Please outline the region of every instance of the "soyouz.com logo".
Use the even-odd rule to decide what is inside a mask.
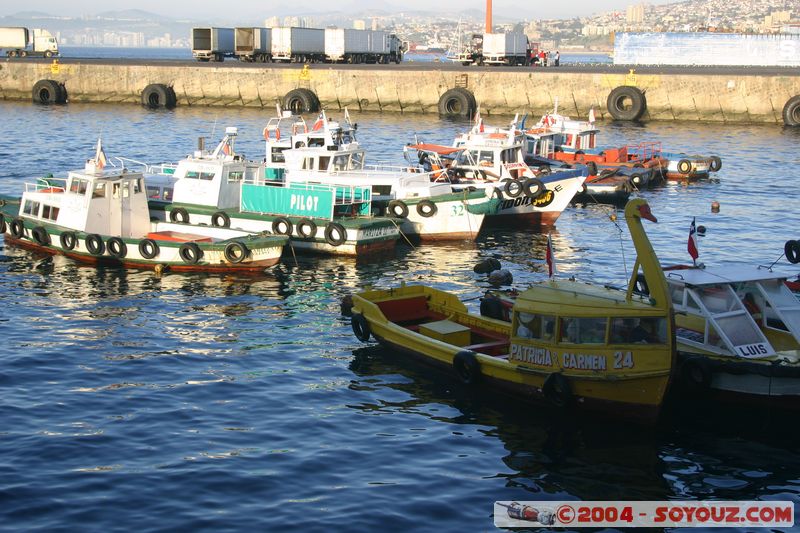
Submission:
[[[496,501],[494,507],[494,524],[498,527],[564,526],[575,527],[744,527],[784,528],[794,526],[794,504],[790,501],[575,501]]]

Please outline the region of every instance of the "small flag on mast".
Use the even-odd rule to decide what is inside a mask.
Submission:
[[[595,121],[595,113],[593,105],[590,109],[588,118],[588,122],[592,125]]]
[[[553,277],[557,273],[553,251],[552,241],[549,233],[547,239],[546,257],[546,261],[548,266],[548,271],[549,277]]]
[[[98,140],[95,158],[95,165],[97,169],[101,170],[105,167],[107,163],[107,159],[101,144],[101,140],[99,137]]]
[[[317,131],[321,129],[325,126],[325,115],[323,110],[318,117],[312,128],[312,131]]]
[[[689,254],[692,258],[694,264],[696,264],[696,261],[699,256],[699,253],[697,245],[696,228],[696,222],[694,216],[689,231],[689,236],[687,244],[687,250]]]

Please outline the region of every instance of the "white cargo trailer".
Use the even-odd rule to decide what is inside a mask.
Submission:
[[[316,62],[325,60],[325,30],[313,28],[283,27],[274,27],[272,31],[272,60],[287,62]]]
[[[6,49],[6,57],[11,57],[42,56],[47,58],[59,55],[57,40],[46,30],[42,29],[34,29],[30,30],[23,27],[2,27],[0,30],[0,49]]]
[[[519,32],[512,32],[510,33],[485,33],[483,39],[483,63],[487,64],[506,65],[521,65],[530,63],[530,46],[526,34]]]
[[[271,29],[258,27],[239,27],[235,29],[235,54],[239,60],[251,62],[255,61],[266,62],[270,60],[271,56]]]
[[[358,63],[367,62],[372,54],[370,43],[372,39],[372,32],[368,30],[347,29],[335,28],[327,28],[325,31],[325,53],[328,61],[335,62]]]
[[[200,61],[223,61],[225,57],[233,57],[235,50],[234,28],[202,27],[195,27],[191,32],[193,57]]]

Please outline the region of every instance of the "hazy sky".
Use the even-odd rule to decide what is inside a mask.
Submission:
[[[94,0],[39,0],[30,4],[3,0],[0,4],[0,16],[13,14],[25,10],[32,10],[67,16],[94,14],[105,11],[123,9],[140,9],[176,18],[190,19],[216,17],[221,19],[242,18],[265,18],[272,15],[305,14],[335,11],[351,13],[355,19],[366,9],[381,9],[393,12],[410,11],[450,10],[457,19],[459,11],[470,9],[485,9],[485,0],[373,0],[338,0],[334,2],[288,2],[284,0],[230,0],[223,2],[200,2],[188,0],[105,0],[101,2]],[[528,18],[565,18],[591,14],[615,9],[624,10],[627,5],[639,3],[640,0],[566,0],[551,2],[524,0],[494,0],[494,16]],[[662,4],[677,0],[649,0],[649,3]]]

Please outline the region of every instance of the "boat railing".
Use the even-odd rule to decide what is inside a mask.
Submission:
[[[662,153],[662,147],[661,142],[643,142],[636,145],[628,145],[625,147],[629,156],[633,159],[636,159],[644,161],[660,158]]]
[[[131,163],[140,167],[141,167],[143,173],[152,174],[172,175],[177,168],[177,164],[171,163],[152,164],[125,157],[116,156],[113,158],[120,162],[122,168],[126,168],[126,163]]]
[[[67,178],[42,177],[37,179],[36,183],[25,183],[25,192],[55,193],[59,192],[63,192],[66,190]]]

